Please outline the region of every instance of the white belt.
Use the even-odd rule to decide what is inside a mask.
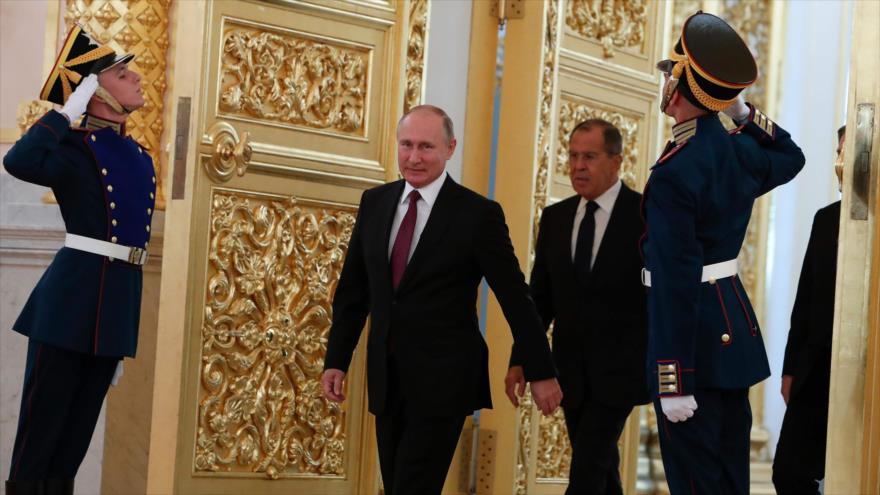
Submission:
[[[704,266],[702,270],[702,275],[701,282],[707,282],[714,283],[715,280],[733,276],[738,273],[738,264],[737,259],[733,259],[727,261]],[[651,287],[651,276],[650,272],[643,268],[642,271],[642,282],[644,286]]]
[[[104,256],[114,259],[122,260],[135,265],[144,265],[147,261],[147,253],[146,249],[126,246],[83,236],[67,233],[65,239],[64,246],[69,248]]]

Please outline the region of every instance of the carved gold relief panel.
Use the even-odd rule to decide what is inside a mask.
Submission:
[[[130,53],[136,55],[130,66],[142,76],[142,86],[145,106],[129,116],[127,128],[132,137],[145,146],[152,158],[157,178],[157,207],[164,210],[167,161],[161,150],[161,144],[165,127],[165,94],[167,89],[166,70],[170,43],[168,29],[172,0],[68,0],[64,18],[66,30],[79,23],[99,41],[112,47],[118,52]]]
[[[302,130],[324,130],[340,136],[365,137],[366,98],[369,92],[367,85],[371,53],[370,47],[339,43],[332,40],[313,37],[301,32],[259,27],[230,20],[225,23],[223,31],[219,96],[219,114],[225,117],[253,118],[261,122],[295,126]]]
[[[331,402],[323,397],[320,381],[332,313],[331,302],[354,223],[354,208],[282,196],[215,189],[211,197],[207,284],[203,308],[197,430],[193,468],[194,472],[233,473],[273,478],[309,475],[337,477],[345,475],[346,406]]]
[[[562,49],[607,67],[616,66],[637,71],[644,74],[650,74],[654,70],[652,65],[655,42],[661,39],[662,23],[658,23],[661,13],[662,2],[651,2],[647,0],[565,0],[563,9],[563,30]]]

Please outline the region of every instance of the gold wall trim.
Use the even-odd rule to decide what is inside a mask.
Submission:
[[[359,169],[372,172],[384,172],[384,169],[380,163],[374,160],[362,159],[350,156],[327,153],[312,150],[292,148],[267,143],[253,142],[251,145],[255,153],[282,158],[305,160],[310,162],[321,163],[331,165],[341,165],[350,168]],[[211,141],[205,140],[206,143]]]
[[[320,379],[332,311],[331,302],[354,223],[356,207],[331,202],[216,188],[211,197],[207,284],[201,331],[201,364],[198,398],[198,427],[194,445],[193,473],[212,473],[213,477],[221,476],[282,478],[307,477],[341,478],[346,473],[346,411],[352,405],[332,403],[323,396]]]
[[[0,128],[0,144],[11,144],[16,142],[20,138],[21,134],[20,130],[16,128]]]
[[[542,68],[538,106],[539,112],[536,141],[538,153],[533,185],[532,203],[530,224],[531,228],[528,244],[527,274],[533,264],[535,245],[539,228],[541,213],[546,205],[551,177],[553,155],[552,148],[555,141],[554,109],[556,105],[558,71],[560,20],[559,14],[560,0],[550,0],[544,4],[543,25]],[[525,495],[528,491],[533,440],[532,436],[538,434],[534,420],[537,416],[530,394],[526,394],[518,409],[518,440],[514,481],[515,495]],[[552,326],[547,336],[552,335]]]
[[[341,18],[345,22],[353,22],[386,28],[391,27],[396,23],[392,18],[384,18],[364,13],[361,9],[354,11],[331,7],[310,1],[298,0],[264,0],[268,3],[277,4],[287,7],[291,7],[299,11],[324,15],[330,15]],[[350,4],[356,6],[361,6],[376,10],[388,14],[396,14],[395,8],[392,4],[385,2],[375,2],[352,0],[346,0],[345,4]]]
[[[57,54],[60,8],[60,4],[58,0],[50,0],[46,2],[47,8],[43,52],[43,60],[42,81],[45,81],[53,68],[55,59]]]
[[[294,167],[263,162],[257,162],[251,161],[248,168],[254,172],[263,172],[275,175],[296,178],[306,179],[314,181],[343,186],[362,188],[366,187],[369,188],[384,184],[386,183],[383,179],[372,179],[367,177],[363,177],[344,174],[339,174],[308,168]]]
[[[598,1],[582,0],[568,0],[565,15],[565,25],[579,35],[602,46],[604,58],[612,58],[617,50],[634,51],[641,55],[645,55],[645,26],[647,19],[647,0],[602,0]]]
[[[303,130],[321,129],[339,136],[366,136],[369,95],[370,91],[369,78],[372,51],[371,47],[315,34],[238,19],[223,17],[221,66],[218,78],[218,115],[256,118],[259,123],[272,122]]]
[[[624,66],[614,66],[610,74],[612,78],[607,77],[597,78],[597,71],[603,74],[609,74],[609,64],[605,62],[565,48],[560,48],[560,60],[567,62],[560,65],[560,73],[571,73],[583,78],[593,78],[616,89],[651,98],[657,98],[657,92],[641,87],[632,85],[632,81],[636,80],[652,86],[658,82],[656,76]],[[581,64],[585,67],[576,67]],[[615,78],[612,76],[624,76]]]
[[[168,168],[167,157],[161,150],[161,142],[165,127],[164,121],[165,95],[167,87],[166,72],[169,43],[168,29],[169,15],[173,0],[138,0],[98,2],[87,0],[67,0],[67,7],[64,18],[67,27],[77,23],[81,25],[101,42],[119,51],[135,54],[135,58],[129,65],[142,76],[142,84],[145,101],[144,107],[131,115],[126,124],[130,135],[147,149],[153,161],[157,179],[156,209],[165,209],[165,172]]]
[[[404,114],[413,107],[419,105],[423,99],[424,95],[425,62],[427,53],[429,0],[410,0],[409,6],[408,33],[406,57],[405,77],[406,85],[404,100]]]

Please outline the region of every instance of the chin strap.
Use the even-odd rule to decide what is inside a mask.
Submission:
[[[132,111],[122,106],[115,97],[114,97],[106,90],[103,87],[99,86],[94,94],[98,97],[108,105],[116,112],[120,114],[127,115],[133,112]]]

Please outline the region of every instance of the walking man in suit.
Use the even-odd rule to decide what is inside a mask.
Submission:
[[[380,466],[386,494],[440,494],[465,418],[478,409],[491,407],[488,371],[488,349],[477,324],[476,303],[479,282],[485,277],[502,307],[515,341],[528,351],[523,354],[524,371],[541,412],[551,415],[562,399],[547,340],[511,244],[501,206],[457,184],[445,172],[446,161],[452,156],[456,145],[451,120],[441,108],[426,105],[415,107],[399,120],[397,133],[399,169],[403,179],[364,192],[333,303],[333,320],[329,335],[322,382],[326,397],[337,402],[345,400],[343,381],[368,314],[372,318],[367,345],[367,371],[369,411],[375,415]]]
[[[75,476],[87,451],[107,390],[122,359],[136,355],[142,284],[142,267],[145,262],[157,181],[149,154],[124,131],[127,116],[144,105],[140,76],[127,67],[134,55],[117,53],[91,38],[77,25],[71,31],[39,98],[63,105],[60,111],[51,110],[36,122],[8,152],[3,161],[8,173],[24,181],[52,188],[59,205],[67,232],[65,242],[36,286],[12,328],[28,338],[28,350],[19,419],[6,488],[6,494],[72,494]]]
[[[786,131],[737,96],[757,79],[757,70],[752,53],[733,28],[716,16],[699,12],[686,20],[670,59],[657,64],[666,79],[661,110],[675,119],[673,138],[652,170],[644,192],[644,209],[647,226],[644,283],[650,287],[648,295],[649,335],[648,360],[665,473],[672,493],[748,493],[751,415],[747,389],[769,376],[769,365],[755,314],[737,272],[737,257],[744,239],[755,199],[791,179],[802,169],[805,157]],[[716,113],[723,110],[740,126],[729,133],[722,125]]]
[[[641,282],[642,261],[637,244],[645,229],[640,214],[641,195],[627,187],[619,178],[622,155],[622,135],[614,125],[601,119],[590,119],[578,124],[569,136],[569,173],[572,186],[577,194],[543,210],[529,286],[546,330],[554,322],[552,351],[564,397],[562,404],[572,449],[572,457],[567,494],[623,494],[619,470],[619,455],[617,444],[627,418],[635,405],[648,402],[645,368],[647,331],[645,290]],[[506,382],[506,392],[512,403],[517,406],[525,384],[520,354],[524,350],[515,346]]]
[[[773,465],[773,482],[778,495],[819,493],[819,480],[824,479],[829,392],[839,224],[841,202],[839,200],[819,210],[815,215],[801,272],[791,317],[791,324],[783,362],[781,394],[787,406],[780,433]],[[837,162],[842,163],[842,153],[845,137],[845,126],[838,130]],[[842,164],[836,170],[839,180],[842,180]]]

